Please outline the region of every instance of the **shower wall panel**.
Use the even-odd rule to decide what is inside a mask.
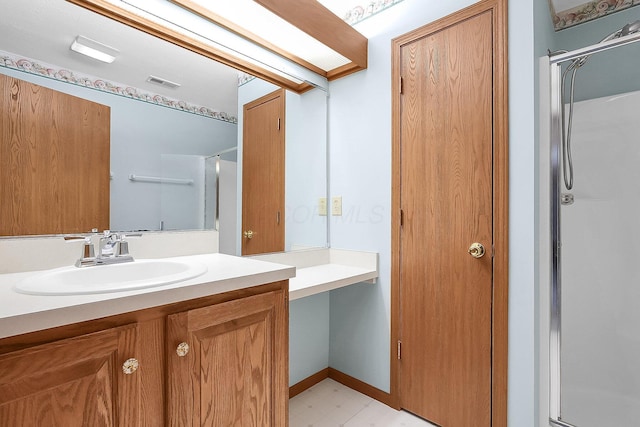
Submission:
[[[640,413],[640,91],[575,103],[572,144],[575,178],[573,191],[574,203],[561,207],[562,341],[561,366],[561,398],[562,420],[579,427],[594,427],[611,426],[624,427],[639,426]]]

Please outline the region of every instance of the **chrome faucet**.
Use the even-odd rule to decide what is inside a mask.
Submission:
[[[127,235],[123,233],[115,233],[108,230],[104,230],[103,235],[99,240],[98,253],[96,259],[96,264],[99,265],[128,262],[134,261],[133,257],[129,254],[128,243],[125,239],[126,237],[135,236],[142,236],[138,233],[134,233]]]
[[[117,233],[113,233],[109,230],[103,230],[103,236],[100,237],[98,247],[98,252],[97,259],[104,259],[114,257],[118,250],[119,242],[119,236]]]
[[[140,232],[129,234],[111,232],[110,230],[104,230],[103,235],[99,238],[97,256],[95,253],[94,246],[91,235],[87,236],[65,236],[65,240],[73,240],[84,239],[81,257],[76,261],[75,266],[80,267],[94,266],[128,262],[134,261],[134,258],[129,254],[128,243],[125,239],[126,237],[141,236]]]

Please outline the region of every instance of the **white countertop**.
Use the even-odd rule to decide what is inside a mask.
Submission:
[[[22,294],[12,290],[15,284],[29,275],[37,274],[39,272],[31,272],[0,274],[0,338],[26,333],[63,325],[70,324],[192,299],[288,279],[296,275],[296,267],[275,263],[221,254],[207,254],[170,258],[176,260],[187,259],[199,262],[207,266],[207,272],[196,278],[172,284],[130,291],[84,295],[39,296]]]
[[[291,301],[320,293],[329,291],[365,281],[372,283],[372,281],[378,277],[378,273],[375,268],[366,268],[332,263],[324,264],[297,269],[296,277],[291,279],[289,283],[289,298]]]
[[[328,248],[322,248],[253,256],[252,258],[260,260],[295,266],[297,270],[296,277],[289,280],[289,297],[290,301],[324,292],[330,291],[354,284],[364,282],[374,283],[378,276],[378,253]]]

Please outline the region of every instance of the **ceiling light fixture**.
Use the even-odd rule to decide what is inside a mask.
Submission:
[[[79,35],[75,39],[69,48],[76,52],[106,63],[112,63],[120,52],[118,50],[83,36]]]
[[[181,84],[174,82],[168,80],[163,78],[151,75],[145,80],[148,82],[154,83],[160,85],[171,88],[177,88],[181,86]]]

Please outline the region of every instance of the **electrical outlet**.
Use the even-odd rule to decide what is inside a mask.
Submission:
[[[341,195],[336,197],[332,197],[332,203],[331,207],[333,216],[341,216],[342,214],[342,199]]]
[[[327,216],[328,213],[327,208],[327,198],[325,197],[321,197],[320,199],[319,197],[318,207],[319,215],[322,216]]]

